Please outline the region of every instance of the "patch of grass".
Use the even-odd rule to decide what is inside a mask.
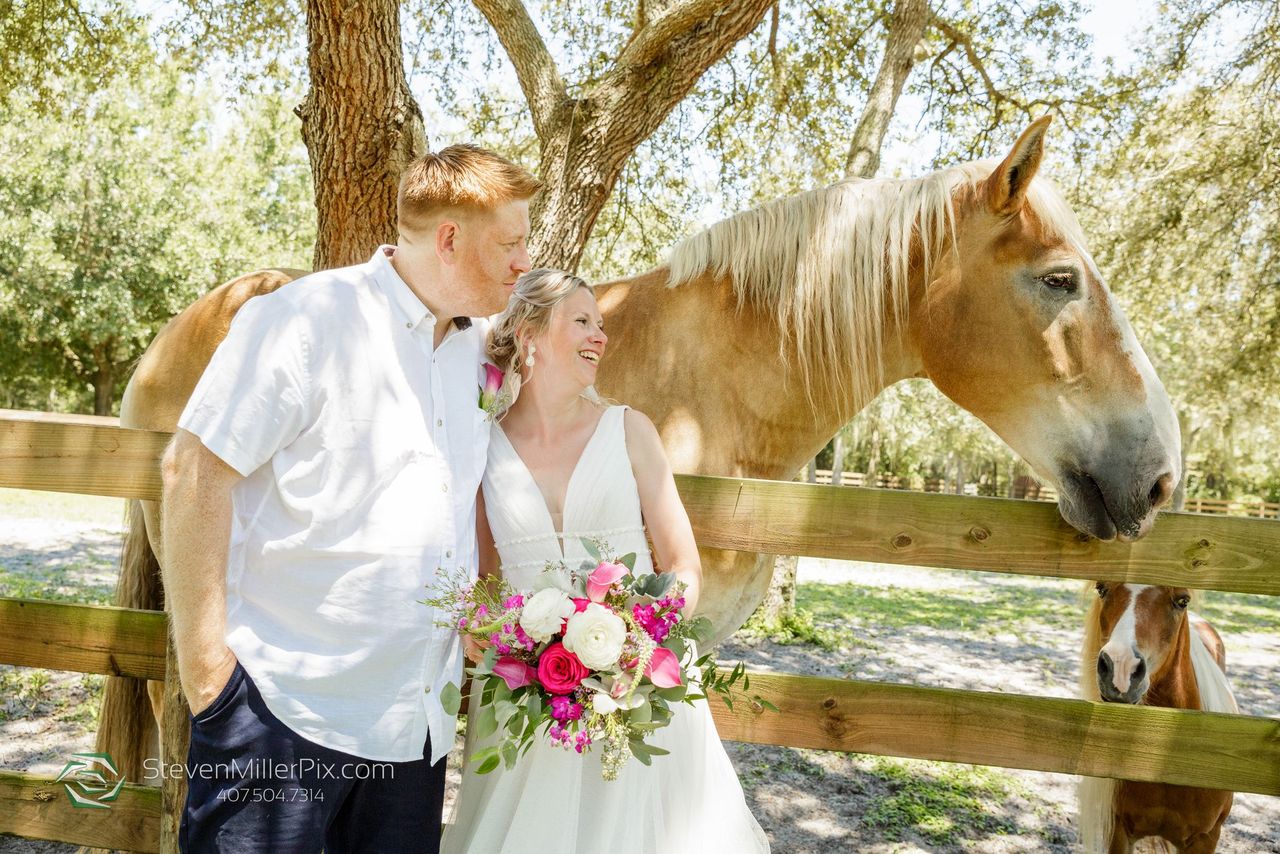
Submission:
[[[1065,589],[1059,591],[1001,586],[980,590],[954,590],[928,591],[899,588],[870,587],[853,583],[829,584],[806,583],[797,587],[797,605],[800,610],[810,612],[817,624],[837,623],[895,628],[922,627],[990,635],[1011,631],[1033,631],[1044,626],[1073,629],[1082,623],[1082,612],[1075,592]]]
[[[1280,626],[1280,597],[1210,591],[1192,608],[1222,633],[1230,651],[1230,634],[1260,631],[1275,633]]]
[[[70,522],[87,523],[113,530],[120,530],[123,525],[125,500],[120,498],[4,488],[0,488],[0,517],[26,519],[54,519]]]
[[[77,602],[89,604],[114,604],[114,588],[103,585],[91,585],[73,576],[75,572],[84,570],[93,571],[100,568],[78,564],[45,566],[35,571],[29,568],[0,566],[0,596],[5,597]],[[107,569],[114,569],[114,565],[108,565]]]
[[[840,642],[840,634],[827,628],[818,626],[815,622],[813,612],[798,607],[794,613],[782,615],[780,619],[772,620],[765,619],[758,609],[739,631],[745,635],[759,638],[784,645],[799,644],[810,644],[829,651],[839,648]]]
[[[0,670],[0,698],[4,698],[0,705],[0,721],[24,718],[35,712],[38,705],[44,698],[51,675],[49,671],[37,668],[2,666]]]
[[[1017,823],[997,813],[1003,801],[1013,794],[1021,794],[1021,787],[1016,781],[991,769],[939,763],[902,761],[881,757],[873,757],[866,772],[889,788],[889,795],[877,801],[861,818],[862,824],[878,829],[888,840],[899,841],[909,832],[915,832],[933,844],[949,843],[959,838],[972,838],[975,833],[992,834],[1017,833]]]

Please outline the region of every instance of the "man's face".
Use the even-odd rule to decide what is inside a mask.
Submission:
[[[474,213],[460,221],[454,243],[456,258],[456,295],[462,314],[475,317],[493,315],[506,307],[517,278],[532,267],[526,243],[530,228],[528,199],[508,202],[492,211]]]

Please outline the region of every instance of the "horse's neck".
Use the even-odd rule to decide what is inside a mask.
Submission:
[[[611,344],[597,386],[603,395],[630,404],[651,417],[661,434],[676,472],[789,479],[828,442],[831,436],[871,400],[840,399],[816,389],[810,399],[795,357],[783,358],[778,327],[773,318],[746,305],[740,311],[728,277],[703,276],[672,289],[665,287],[667,270],[660,269],[606,286],[598,292]],[[900,352],[885,352],[884,386],[914,373],[917,367]]]
[[[1144,699],[1145,705],[1184,709],[1201,709],[1200,696],[1190,652],[1190,630],[1187,619],[1183,619],[1172,648],[1159,671],[1153,674],[1150,686]]]

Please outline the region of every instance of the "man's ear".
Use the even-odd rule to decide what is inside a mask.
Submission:
[[[438,225],[435,231],[435,250],[442,263],[453,264],[457,249],[457,241],[460,228],[455,220],[445,220]]]

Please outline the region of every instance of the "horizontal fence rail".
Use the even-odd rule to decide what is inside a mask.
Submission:
[[[79,808],[72,806],[62,784],[53,779],[20,772],[0,770],[0,833],[111,850],[158,852],[160,847],[161,792],[159,788],[126,784],[108,809]]]
[[[994,765],[1033,770],[1166,782],[1280,795],[1280,721],[1246,716],[1209,714],[1150,707],[1131,707],[1075,700],[752,672],[750,693],[776,705],[779,712],[765,711],[742,698],[729,710],[713,693],[711,702],[721,736],[733,741]],[[162,678],[165,652],[165,614],[61,603],[50,611],[47,603],[0,598],[0,625],[10,626],[0,638],[0,662],[99,673],[114,673],[103,655],[66,654],[56,647],[63,639],[94,651],[111,643],[118,625],[146,626],[132,636],[134,657],[151,678]],[[39,646],[11,643],[10,636],[53,631],[52,642]],[[96,637],[83,630],[59,630],[50,619],[60,613],[72,627],[94,626],[102,633]],[[118,621],[102,616],[109,611],[121,612]]]
[[[730,550],[1070,578],[1189,586],[1200,589],[1280,595],[1280,526],[1258,519],[1164,512],[1149,535],[1136,543],[1103,543],[1081,534],[1063,522],[1054,505],[1017,500],[684,475],[676,479],[700,545]],[[158,460],[169,434],[108,426],[100,418],[84,424],[65,416],[53,420],[29,413],[0,410],[0,486],[150,499],[160,498]]]

